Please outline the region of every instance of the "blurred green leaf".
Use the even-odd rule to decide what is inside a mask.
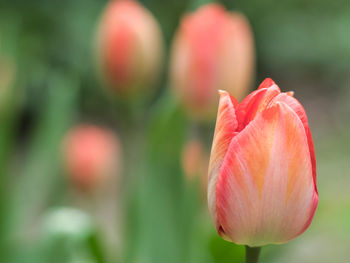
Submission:
[[[44,216],[41,228],[41,245],[39,248],[39,257],[42,262],[76,263],[80,262],[93,263],[104,263],[106,262],[101,242],[97,232],[96,226],[89,215],[77,209],[65,207],[55,208],[48,211]]]
[[[12,204],[13,216],[11,219],[11,229],[18,234],[28,234],[34,223],[44,207],[48,206],[47,202],[52,194],[52,191],[58,182],[62,181],[62,174],[59,174],[60,160],[60,143],[64,133],[72,122],[75,116],[74,112],[76,108],[76,97],[79,84],[74,78],[70,79],[61,75],[53,74],[49,77],[50,82],[46,99],[42,104],[42,108],[41,115],[39,119],[30,144],[26,159],[21,167],[21,173],[16,180],[16,188],[13,194],[13,206]]]
[[[220,236],[215,233],[216,234],[212,236],[210,243],[210,250],[213,257],[215,263],[219,263],[244,262],[245,254],[244,250],[244,246],[240,246],[230,242],[223,240]]]
[[[186,221],[182,213],[183,189],[179,159],[180,152],[186,130],[186,121],[185,119],[170,96],[165,96],[153,109],[153,116],[147,133],[146,156],[144,164],[144,171],[137,176],[139,181],[136,186],[138,190],[138,201],[137,212],[133,215],[138,218],[137,223],[138,233],[132,237],[128,244],[132,244],[135,242],[138,246],[132,248],[131,255],[127,262],[150,262],[154,263],[159,262],[187,262],[184,258],[186,242],[184,233]]]

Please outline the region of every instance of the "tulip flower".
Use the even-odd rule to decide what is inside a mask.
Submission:
[[[226,240],[252,247],[258,247],[269,244],[277,244],[284,243],[296,237],[305,231],[312,221],[318,202],[318,194],[316,184],[316,165],[314,148],[306,114],[304,108],[293,96],[293,92],[282,93],[277,85],[270,79],[266,79],[260,86],[240,103],[226,91],[219,91],[220,97],[215,131],[212,148],[209,167],[208,199],[209,209],[218,234]]]
[[[100,23],[97,37],[98,45],[98,55],[99,65],[105,82],[110,89],[119,95],[139,94],[140,91],[144,91],[143,95],[150,93],[147,89],[155,85],[160,73],[163,55],[163,42],[160,28],[153,15],[136,1],[130,0],[112,0],[107,5],[103,13]]]
[[[195,12],[184,17],[176,34],[172,48],[170,69],[171,83],[174,92],[191,117],[198,120],[214,119],[217,106],[216,94],[218,89],[227,90],[236,97],[240,99],[245,95],[251,84],[253,78],[255,65],[255,55],[252,31],[247,20],[242,14],[235,12],[228,12],[223,7],[218,4],[209,4],[201,7]]]
[[[186,176],[190,179],[197,176],[202,175],[202,171],[204,164],[204,151],[202,143],[198,140],[194,139],[186,143],[182,151],[181,160],[183,170]]]
[[[203,144],[197,139],[192,139],[187,142],[184,146],[182,150],[181,159],[181,163],[183,171],[187,180],[187,181],[191,182],[195,179],[199,179],[200,185],[202,191],[201,192],[206,194],[207,179],[208,181],[207,174],[209,159],[208,155],[204,148]],[[203,197],[206,195],[204,194]]]
[[[108,130],[87,124],[81,124],[71,129],[64,138],[63,145],[63,159],[66,170],[70,180],[76,187],[85,190],[95,189],[99,186],[110,181],[111,177],[117,172],[120,165],[120,157],[119,142],[115,134]]]

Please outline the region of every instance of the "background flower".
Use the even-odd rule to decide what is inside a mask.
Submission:
[[[201,7],[193,13],[185,15],[182,19],[180,26],[175,36],[172,48],[170,72],[171,76],[171,84],[175,93],[179,98],[181,103],[186,107],[190,116],[204,119],[215,116],[217,103],[215,95],[218,89],[222,89],[227,90],[240,99],[246,94],[254,78],[255,62],[255,55],[253,37],[249,23],[243,14],[235,12],[228,12],[223,6],[216,4],[209,4]]]
[[[102,15],[97,36],[98,45],[97,49],[101,70],[106,82],[110,89],[120,95],[133,94],[141,92],[144,97],[151,92],[159,77],[161,70],[163,54],[163,45],[162,34],[158,23],[149,11],[136,1],[132,0],[113,0],[108,3]]]
[[[63,143],[62,157],[70,180],[76,187],[87,190],[89,189],[98,188],[103,184],[108,184],[113,182],[112,178],[117,176],[119,172],[121,163],[121,155],[119,142],[115,134],[108,130],[100,127],[88,124],[80,124],[69,131],[66,136]]]

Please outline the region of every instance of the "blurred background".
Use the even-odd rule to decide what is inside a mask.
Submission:
[[[244,247],[225,242],[217,235],[207,210],[205,178],[215,123],[215,119],[203,122],[192,120],[171,93],[169,71],[172,44],[183,15],[208,2],[204,0],[139,0],[141,4],[152,13],[160,28],[164,55],[158,67],[158,81],[152,82],[152,91],[137,90],[137,98],[112,93],[101,78],[96,60],[96,37],[100,20],[108,1],[104,0],[0,0],[0,262],[88,262],[131,262],[135,263],[178,262],[211,262],[220,263],[244,261]],[[350,243],[350,193],[349,189],[350,101],[350,2],[343,0],[267,0],[218,0],[227,10],[242,12],[249,21],[254,38],[256,67],[251,77],[252,82],[245,94],[255,89],[265,77],[271,77],[283,91],[293,90],[296,97],[306,109],[315,145],[318,173],[319,206],[312,224],[304,234],[285,245],[265,247],[260,262],[346,262]]]

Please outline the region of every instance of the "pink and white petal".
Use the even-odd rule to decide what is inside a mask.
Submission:
[[[279,102],[283,102],[286,104],[297,114],[304,126],[306,135],[307,135],[310,154],[312,165],[313,176],[316,190],[317,192],[316,179],[316,162],[314,146],[312,137],[308,122],[308,119],[305,111],[303,107],[299,101],[293,97],[291,97],[288,91],[287,93],[282,93],[275,97],[271,102],[271,104],[272,104],[279,101]]]
[[[299,118],[291,108],[283,103],[276,103],[258,115],[243,131],[233,138],[226,155],[216,183],[216,203],[218,231],[222,236],[226,236],[235,243],[253,246],[259,246],[274,243],[284,243],[302,233],[310,223],[317,205],[317,194],[315,190],[312,175],[312,167],[307,139],[303,125]]]
[[[258,90],[261,89],[265,88],[269,88],[275,85],[276,86],[277,86],[274,81],[270,78],[265,78],[263,82],[259,85]]]
[[[268,105],[274,97],[280,94],[280,90],[277,85],[273,85],[268,88],[259,89],[252,93],[238,105],[236,114],[239,125],[238,127],[238,131],[243,130],[246,125],[255,118],[258,113],[266,109]]]
[[[223,161],[225,155],[232,139],[235,136],[236,132],[235,132],[238,124],[236,118],[235,112],[235,108],[238,103],[228,92],[219,90],[220,98],[216,124],[213,142],[211,152],[209,166],[208,195],[208,203],[210,212],[212,216],[214,222],[216,222],[216,209],[215,192],[217,177]]]

